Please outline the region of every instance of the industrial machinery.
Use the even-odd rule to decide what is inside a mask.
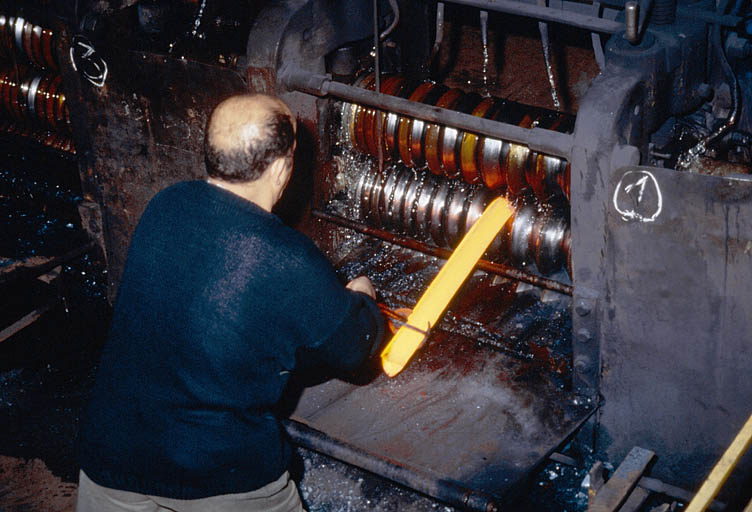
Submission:
[[[176,2],[113,0],[79,4],[48,19],[54,33],[66,104],[33,100],[48,90],[54,95],[56,80],[31,75],[17,87],[16,70],[0,73],[1,95],[11,116],[23,112],[51,129],[69,125],[88,199],[100,205],[102,222],[93,227],[105,247],[113,298],[130,236],[146,203],[157,191],[180,179],[203,179],[203,125],[212,106],[231,92],[251,91],[280,95],[300,120],[296,172],[279,214],[315,239],[345,280],[364,273],[376,283],[383,311],[399,325],[401,308],[412,308],[438,270],[494,197],[505,196],[515,209],[437,325],[426,326],[423,347],[394,380],[376,372],[322,383],[304,375],[290,391],[288,432],[298,442],[463,508],[490,511],[520,493],[526,476],[550,454],[575,436],[609,459],[618,461],[636,444],[653,450],[660,456],[652,474],[673,483],[694,489],[748,416],[752,399],[752,306],[749,271],[752,266],[752,76],[749,3],[744,0],[539,1],[497,0],[412,1],[290,0],[249,5],[211,0]],[[18,20],[43,10],[9,8],[0,22],[0,36],[28,54],[32,64],[47,67],[44,37],[26,44]],[[508,69],[504,39],[532,41],[539,68]],[[534,105],[502,95],[498,77],[543,91]],[[730,482],[731,494],[747,488],[752,467],[746,460]],[[566,59],[570,47],[579,60]]]

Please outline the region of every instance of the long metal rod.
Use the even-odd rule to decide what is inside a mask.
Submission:
[[[451,250],[428,245],[410,238],[397,235],[381,229],[376,228],[316,209],[311,210],[312,216],[364,234],[436,257],[447,260],[452,254]],[[573,292],[573,287],[569,285],[553,280],[533,275],[523,271],[504,265],[480,259],[475,267],[484,271],[530,284],[535,286],[571,296]]]
[[[625,30],[622,23],[607,19],[565,10],[530,4],[515,0],[450,0],[454,3],[472,6],[477,8],[534,18],[539,20],[558,23],[596,32],[612,34]]]
[[[327,76],[286,68],[281,74],[281,82],[286,88],[320,96],[331,95],[355,103],[366,105],[466,131],[528,146],[532,150],[566,159],[570,156],[573,140],[572,135],[539,128],[525,128],[515,125],[482,118],[447,109],[429,105],[333,81]]]
[[[415,468],[403,466],[342,441],[332,438],[326,434],[294,420],[285,420],[284,425],[287,433],[296,444],[366,470],[413,489],[461,508],[485,512],[496,512],[498,508],[494,497],[482,492],[470,489],[446,479],[422,472]]]
[[[41,316],[43,314],[51,309],[54,304],[51,302],[31,312],[9,326],[0,331],[0,343],[6,340],[38,320]]]
[[[376,91],[381,91],[380,49],[379,19],[378,10],[378,0],[373,0],[373,15],[374,59],[374,82]],[[383,177],[384,161],[383,148],[382,144],[378,144],[378,165],[379,175]],[[377,140],[381,141],[382,133],[382,123],[377,123]]]
[[[36,256],[14,262],[0,269],[0,284],[17,279],[35,277],[46,272],[55,267],[82,255],[95,247],[95,243],[91,241],[60,256],[49,257],[43,256]]]

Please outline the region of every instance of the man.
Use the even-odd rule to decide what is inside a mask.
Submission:
[[[280,100],[260,94],[229,98],[216,107],[207,125],[205,147],[209,180],[179,183],[159,193],[149,204],[133,237],[93,395],[81,432],[81,471],[77,511],[84,512],[119,510],[145,511],[286,511],[302,510],[299,494],[287,471],[292,449],[278,420],[272,412],[292,371],[304,364],[321,362],[336,370],[354,371],[379,347],[382,335],[381,321],[370,280],[360,276],[343,288],[323,254],[302,234],[285,226],[271,211],[289,180],[293,165],[295,122],[290,110]]]

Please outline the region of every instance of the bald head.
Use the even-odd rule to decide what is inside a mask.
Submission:
[[[234,183],[253,181],[259,178],[267,168],[277,159],[291,157],[295,138],[295,121],[289,108],[279,99],[264,95],[241,95],[231,97],[221,102],[212,112],[207,125],[205,137],[205,152],[207,168],[210,177]]]

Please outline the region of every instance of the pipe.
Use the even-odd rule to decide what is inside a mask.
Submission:
[[[378,228],[374,228],[339,216],[333,215],[318,209],[312,209],[311,215],[316,218],[395,244],[432,256],[447,260],[451,255],[453,251],[422,243],[407,237],[400,236]],[[573,286],[550,279],[541,277],[504,265],[482,259],[477,262],[476,268],[484,271],[530,284],[540,288],[546,289],[571,296],[573,292]]]
[[[424,104],[393,96],[337,82],[326,76],[285,68],[280,75],[280,81],[286,88],[320,96],[331,95],[354,103],[363,104],[384,110],[391,111],[439,124],[528,146],[532,150],[562,158],[568,159],[573,145],[573,139],[571,135],[539,128],[524,128],[507,123],[503,123],[447,109]]]
[[[615,21],[582,14],[575,12],[529,4],[514,0],[451,0],[455,3],[467,5],[486,10],[490,10],[534,18],[543,21],[559,23],[595,32],[613,34],[623,31],[623,25]]]
[[[380,40],[384,41],[383,40],[390,35],[399,23],[400,19],[400,12],[399,5],[397,0],[388,0],[394,16],[394,19],[388,28],[383,31],[380,36]]]
[[[635,45],[639,43],[639,28],[638,24],[639,16],[639,4],[634,0],[630,0],[625,3],[624,11],[625,19],[625,37],[630,44]]]
[[[450,480],[423,473],[418,470],[397,464],[377,455],[371,454],[353,445],[333,438],[302,423],[292,420],[285,420],[284,425],[287,433],[296,444],[366,470],[428,495],[464,509],[486,512],[497,512],[498,508],[494,496],[465,487]]]

